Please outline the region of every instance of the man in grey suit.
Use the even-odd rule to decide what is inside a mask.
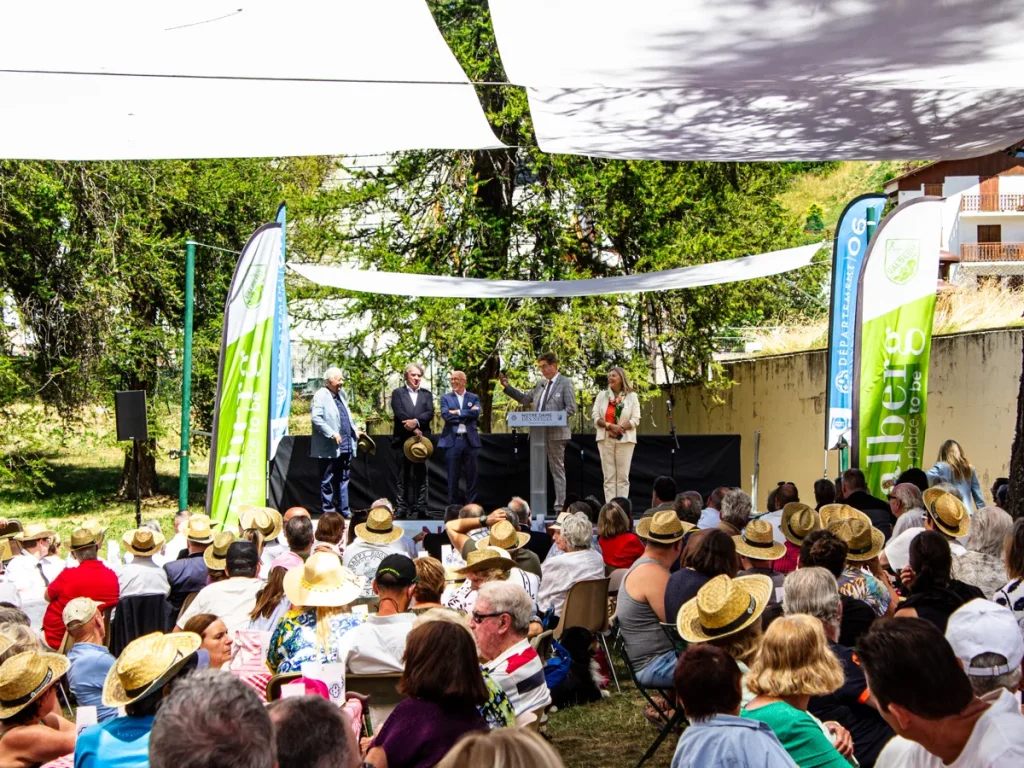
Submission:
[[[546,353],[539,358],[537,364],[543,377],[530,392],[524,393],[509,385],[507,376],[502,372],[498,377],[506,395],[525,405],[533,404],[533,411],[556,411],[565,410],[570,418],[576,411],[575,388],[571,380],[559,374],[557,357],[552,353]],[[565,446],[571,435],[570,426],[566,426],[544,428],[549,469],[553,479],[555,491],[554,511],[561,512],[566,492],[566,478],[564,458]],[[531,440],[536,432],[531,431]]]
[[[319,459],[321,478],[322,513],[337,512],[348,518],[350,514],[348,498],[348,487],[352,458],[356,451],[357,437],[355,426],[342,392],[343,375],[340,369],[331,366],[324,375],[324,386],[315,393],[312,403],[311,414],[313,429],[311,445],[311,456]]]

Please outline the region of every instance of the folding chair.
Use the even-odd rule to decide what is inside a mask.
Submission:
[[[558,625],[554,630],[554,640],[560,639],[564,631],[570,627],[583,627],[595,634],[601,644],[609,663],[617,691],[621,692],[605,635],[609,630],[609,623],[607,607],[608,599],[609,577],[599,579],[579,581],[571,587],[564,603]]]
[[[671,643],[678,656],[688,647],[688,643],[679,634],[677,624],[662,622],[660,625]]]
[[[279,673],[272,677],[267,684],[266,691],[266,698],[268,702],[277,700],[281,698],[281,690],[283,685],[293,682],[302,676],[300,672]]]
[[[66,708],[69,713],[74,711],[71,701],[69,683],[65,674],[59,682],[57,688],[58,696],[62,697]],[[57,651],[60,654],[66,656],[67,652],[73,647],[74,641],[69,632],[65,631],[62,641]]]
[[[361,675],[348,673],[346,677],[346,690],[350,690],[369,697],[369,703],[364,708],[364,728],[368,731],[367,735],[373,736],[374,719],[379,724],[383,723],[404,697],[397,690],[397,685],[402,673],[397,673],[373,675]]]

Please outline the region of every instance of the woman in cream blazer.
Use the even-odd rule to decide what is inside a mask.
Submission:
[[[629,497],[629,474],[631,461],[636,442],[636,428],[640,419],[640,404],[623,368],[616,366],[608,371],[609,388],[600,392],[595,400],[592,413],[596,429],[596,438],[601,458],[606,502],[616,497]]]

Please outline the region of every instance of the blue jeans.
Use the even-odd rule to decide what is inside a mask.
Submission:
[[[673,650],[654,658],[641,670],[636,675],[637,679],[641,685],[647,688],[672,689],[674,684],[673,679],[674,672],[677,662],[677,653]]]
[[[320,459],[320,465],[322,481],[320,486],[322,501],[322,512],[338,512],[348,519],[350,515],[348,493],[352,456],[352,452],[347,452],[334,459]]]

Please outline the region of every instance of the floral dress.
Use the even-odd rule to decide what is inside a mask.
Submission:
[[[515,726],[515,716],[514,709],[507,695],[499,683],[494,680],[487,671],[481,668],[483,678],[489,694],[488,701],[477,708],[491,729],[495,729]]]
[[[877,616],[884,616],[888,610],[891,599],[888,590],[872,575],[862,569],[847,565],[838,580],[839,592],[855,599],[861,600],[869,605]]]
[[[272,673],[300,672],[303,663],[310,662],[332,663],[338,661],[340,640],[347,632],[363,623],[364,618],[362,614],[342,613],[331,616],[327,619],[330,626],[326,649],[321,649],[316,630],[316,608],[298,608],[288,612],[271,637],[267,652],[267,665]]]

